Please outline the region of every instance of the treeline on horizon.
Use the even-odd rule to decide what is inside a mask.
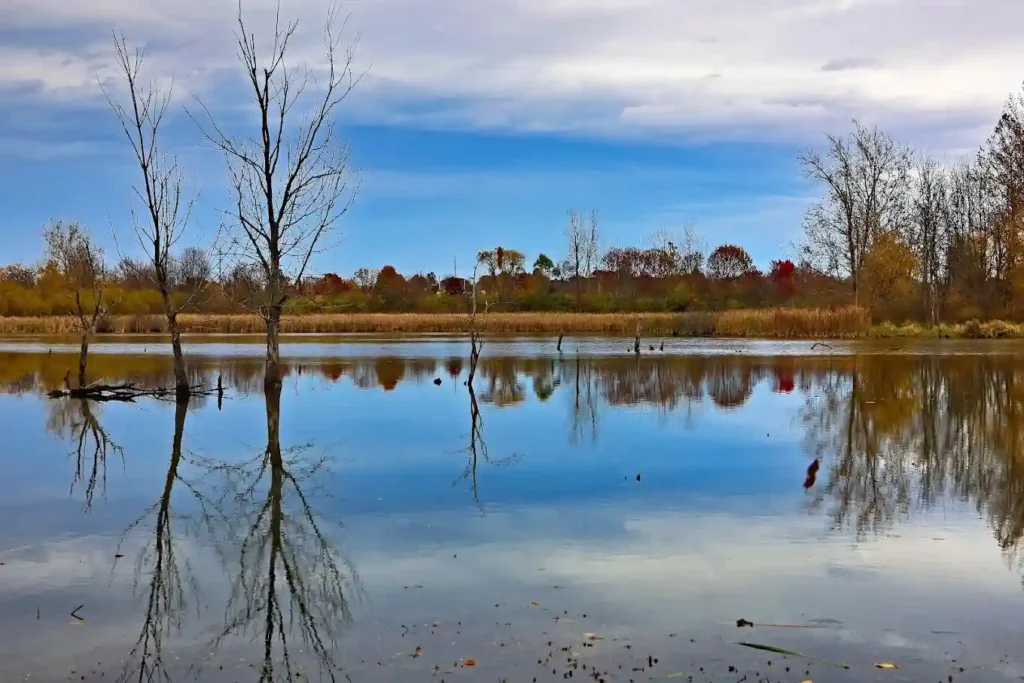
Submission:
[[[866,308],[874,321],[960,322],[971,319],[1024,319],[1024,96],[1017,94],[1009,98],[992,134],[974,157],[946,165],[915,153],[878,128],[858,124],[846,136],[828,135],[826,148],[799,156],[805,176],[823,189],[823,199],[806,211],[803,242],[792,257],[773,260],[765,271],[759,270],[742,245],[722,244],[709,249],[691,228],[675,235],[663,230],[643,244],[603,247],[597,210],[569,212],[561,244],[533,257],[509,245],[479,251],[476,264],[465,272],[400,274],[394,267],[360,268],[350,276],[328,273],[286,283],[286,314],[385,312],[451,313],[477,311],[682,312],[774,307],[835,308],[852,304]],[[92,239],[86,288],[75,262],[47,255],[37,267],[13,264],[0,268],[0,316],[64,316],[81,310],[74,297],[104,296],[110,314],[151,315],[165,312],[151,261],[123,256],[111,265]],[[228,264],[212,250],[190,247],[172,256],[165,279],[187,312],[224,314],[253,311],[266,286],[259,265],[247,261]],[[56,223],[45,230],[50,235],[71,229],[86,234],[85,226]]]

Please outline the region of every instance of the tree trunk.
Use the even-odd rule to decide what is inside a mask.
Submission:
[[[264,385],[266,390],[276,387],[279,392],[282,382],[282,377],[280,361],[280,348],[279,335],[282,306],[271,306],[266,320],[267,334],[266,364]]]
[[[186,366],[181,347],[181,335],[176,316],[170,309],[169,301],[165,300],[165,307],[169,333],[170,331],[175,381],[175,389],[176,401],[180,403],[188,401],[191,393],[187,373]]]
[[[86,373],[88,349],[89,345],[90,329],[83,332],[80,345],[80,352],[78,372],[78,387],[83,389],[86,385]]]

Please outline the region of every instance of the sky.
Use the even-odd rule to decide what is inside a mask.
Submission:
[[[313,270],[349,274],[357,268],[393,265],[401,272],[468,273],[476,251],[500,246],[562,258],[567,209],[599,209],[603,246],[647,245],[655,231],[693,227],[709,248],[728,241],[744,245],[762,268],[773,258],[792,256],[804,212],[819,191],[804,180],[795,156],[804,148],[821,146],[825,132],[847,132],[852,118],[880,126],[912,146],[948,161],[972,151],[988,136],[1007,97],[1022,87],[1024,47],[1016,29],[1024,23],[1024,3],[1015,0],[401,0],[348,0],[345,40],[355,42],[354,70],[364,75],[339,115],[360,193]],[[111,255],[139,255],[130,233],[132,190],[138,171],[98,82],[119,98],[110,34],[116,28],[147,51],[146,76],[175,89],[162,143],[178,156],[199,199],[183,244],[206,245],[230,207],[225,166],[184,112],[198,98],[237,135],[252,131],[251,109],[234,52],[236,0],[0,0],[0,204],[0,262],[37,262],[42,254],[41,228],[51,220],[81,221],[93,231]],[[300,22],[290,53],[295,67],[322,65],[325,3],[320,0],[281,0],[282,17]],[[276,0],[243,0],[244,13],[260,47],[268,47]]]

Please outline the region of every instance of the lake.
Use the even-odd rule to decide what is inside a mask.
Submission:
[[[263,394],[260,338],[189,339],[185,349],[194,381],[225,388],[223,396],[197,396],[185,407],[154,399],[99,403],[46,397],[76,362],[73,340],[0,339],[0,481],[0,678],[5,681],[154,680],[548,681],[572,679],[607,681],[1009,681],[1024,677],[1021,540],[1024,536],[1024,344],[1013,342],[777,342],[666,339],[636,358],[627,339],[565,338],[560,354],[548,338],[487,340],[471,392],[466,385],[469,344],[456,336],[287,336],[281,348],[288,374],[280,394]],[[173,383],[167,345],[151,336],[97,340],[90,353],[90,379],[154,386]]]

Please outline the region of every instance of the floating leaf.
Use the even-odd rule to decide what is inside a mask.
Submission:
[[[583,635],[588,640],[599,640],[603,639],[596,633],[592,632],[588,632]]]
[[[463,665],[467,667],[471,667],[476,666],[476,662],[475,659],[471,658],[466,658],[468,659],[464,660]]]
[[[874,667],[880,669],[898,669],[899,667],[896,663],[882,662],[875,662]]]
[[[533,606],[540,606],[540,602],[536,601],[532,601],[530,604]]]
[[[753,643],[741,642],[738,645],[779,654],[799,657],[825,664],[845,669],[850,669],[850,666],[847,664],[830,661],[807,655],[798,652],[772,646]]]

